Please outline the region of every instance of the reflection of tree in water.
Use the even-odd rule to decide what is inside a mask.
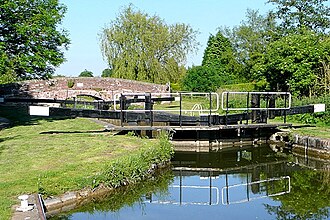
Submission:
[[[321,171],[309,170],[301,170],[301,171],[292,173],[291,178],[291,193],[281,196],[274,198],[282,203],[280,206],[273,206],[265,204],[268,213],[276,215],[276,219],[326,219],[330,217],[330,213],[329,209],[330,205],[330,171],[328,166],[327,168]]]
[[[160,174],[156,175],[152,178],[138,183],[129,185],[125,187],[121,187],[115,190],[113,190],[109,193],[105,195],[92,199],[89,203],[81,207],[70,212],[70,213],[83,212],[87,212],[92,214],[96,212],[104,212],[108,211],[115,212],[126,206],[132,206],[136,204],[134,203],[139,203],[142,212],[144,213],[144,205],[143,195],[147,198],[150,194],[154,193],[161,195],[168,194],[168,187],[173,181],[174,177],[172,172],[169,168],[169,170],[162,170]],[[66,220],[71,218],[69,213],[65,213],[58,216],[50,218],[53,220]]]

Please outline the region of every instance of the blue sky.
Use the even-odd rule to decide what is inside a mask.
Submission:
[[[200,65],[202,60],[203,54],[210,34],[215,34],[218,28],[222,26],[227,26],[232,27],[240,24],[241,21],[245,19],[245,15],[248,8],[256,10],[263,14],[274,6],[266,4],[266,0],[93,0],[60,0],[60,2],[66,5],[68,9],[61,27],[68,31],[71,42],[69,49],[65,52],[66,62],[56,69],[56,74],[71,76],[77,76],[86,69],[92,71],[95,76],[100,76],[103,69],[107,68],[107,64],[102,57],[99,45],[99,34],[104,27],[117,17],[121,9],[131,3],[138,9],[151,15],[157,15],[163,19],[167,24],[182,23],[188,24],[195,30],[201,33],[197,36],[197,40],[201,45],[196,54],[191,54],[188,58],[186,66]]]

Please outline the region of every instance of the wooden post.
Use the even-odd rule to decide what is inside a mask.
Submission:
[[[252,94],[251,97],[251,108],[260,108],[260,94]],[[252,123],[259,123],[260,121],[260,110],[252,110]]]
[[[122,127],[125,119],[124,115],[124,111],[122,110],[126,110],[126,97],[121,94],[120,99],[120,122]]]
[[[274,95],[271,95],[269,99],[269,108],[274,108],[276,107],[275,100],[276,99]],[[269,110],[269,119],[274,119],[275,117],[275,110]]]
[[[180,109],[179,120],[179,124],[181,128],[182,124],[182,96],[181,92],[179,93],[180,97],[179,95],[180,99]]]
[[[287,110],[285,109],[284,110],[284,123],[286,123]],[[284,98],[285,100],[284,99],[285,103],[285,107],[286,109],[287,107],[287,93],[286,93]]]
[[[250,98],[250,94],[248,91],[247,95],[247,99],[246,102],[247,106],[245,107],[247,107],[246,114],[246,124],[248,124],[249,118],[248,116],[249,112],[249,108]]]
[[[151,93],[145,93],[145,111],[146,109],[145,115],[145,119],[148,124],[152,127],[153,125],[153,111],[152,113],[153,107],[153,103],[151,102],[153,102],[151,98]],[[146,133],[147,136],[151,138],[152,136],[152,130],[147,130]]]

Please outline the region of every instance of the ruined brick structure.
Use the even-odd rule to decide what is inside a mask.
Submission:
[[[143,93],[147,92],[158,93],[164,93],[168,92],[168,86],[122,79],[112,78],[88,77],[69,78],[63,77],[65,78],[56,78],[48,80],[31,80],[12,84],[0,85],[0,96],[9,97],[27,97],[34,98],[57,99],[65,99],[75,97],[78,95],[87,95],[103,99],[104,100],[113,100],[113,96],[117,93]]]

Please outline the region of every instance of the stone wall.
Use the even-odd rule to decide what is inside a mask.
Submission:
[[[315,137],[303,136],[295,134],[293,137],[293,144],[301,146],[308,147],[316,149],[323,150],[330,152],[330,139],[324,139]]]
[[[33,80],[12,84],[0,85],[0,96],[9,97],[29,97],[33,98],[62,99],[70,98],[79,95],[88,95],[100,98],[106,100],[113,100],[113,96],[117,93],[143,93],[147,92],[158,93],[166,93],[168,89],[167,85],[162,85],[115,78],[86,77],[80,77],[76,78],[57,78],[49,80]],[[68,87],[69,82],[73,82],[73,88]]]
[[[330,160],[330,139],[318,138],[319,137],[304,136],[296,134],[291,134],[288,132],[278,132],[272,136],[269,141],[275,146],[283,146],[281,147],[288,146],[292,151],[293,152],[302,155],[308,155],[315,158]]]

